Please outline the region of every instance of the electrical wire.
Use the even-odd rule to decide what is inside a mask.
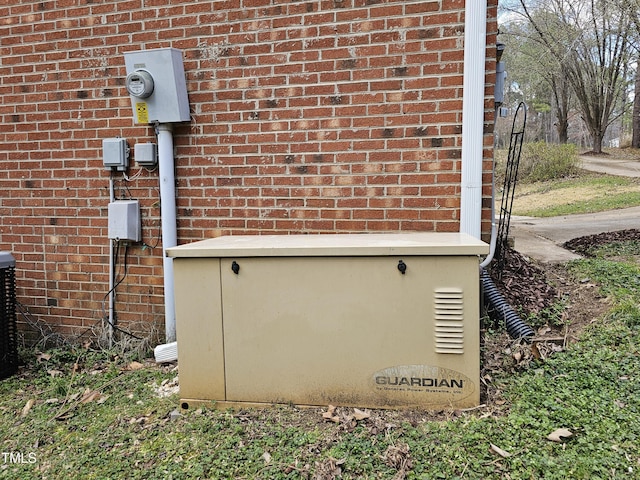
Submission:
[[[119,188],[120,192],[119,198],[115,200],[134,200],[134,198],[128,185],[125,183],[124,185],[120,184]]]
[[[123,184],[124,180],[129,181],[133,180],[138,177],[143,169],[141,168],[133,177],[127,177],[123,172],[123,179],[119,180],[118,188],[119,192],[118,198],[114,200],[135,200],[135,199],[128,184],[126,183]],[[162,226],[158,225],[158,232],[155,236],[155,242],[152,244],[146,243],[143,239],[141,242],[142,248],[144,249],[148,248],[153,250],[153,249],[157,248],[160,243],[161,237],[161,227]],[[152,171],[156,169],[157,165],[152,170],[143,168],[148,171]],[[156,186],[155,189],[159,197],[160,194]],[[159,203],[159,199],[153,206]]]
[[[157,248],[160,243],[162,235],[161,223],[158,223],[157,228],[157,234],[155,239],[155,243],[154,245],[150,245],[143,241],[142,240],[142,245],[143,249],[146,248],[154,249]],[[155,189],[157,192],[159,198],[159,190],[156,186]],[[152,206],[159,204],[159,199],[158,202]]]
[[[105,322],[111,326],[115,332],[117,331],[134,339],[139,340],[143,340],[143,339],[126,330],[119,327],[113,322],[110,319],[105,306],[106,303],[112,293],[115,295],[116,289],[126,278],[128,271],[128,244],[125,244],[125,248],[122,277],[119,280],[115,281],[113,286],[105,295],[101,303],[102,314],[102,318],[95,322],[94,325],[99,321]],[[116,240],[112,240],[116,246],[114,253],[114,263],[116,263],[120,254],[119,252],[120,248],[120,242]],[[92,330],[93,326],[92,325],[75,338],[79,339],[85,335]],[[115,279],[118,276],[118,272],[116,272]]]
[[[113,292],[115,296],[117,287],[124,281],[127,276],[128,270],[128,257],[129,245],[125,243],[124,252],[123,273],[120,279],[115,281],[111,290],[107,292],[102,302],[103,319],[107,321],[115,331],[117,331],[137,340],[141,340],[143,339],[119,327],[113,322],[109,318],[106,312],[105,303],[109,297],[109,295]],[[116,240],[111,240],[116,242],[116,246],[115,255],[116,263],[119,256],[120,242]],[[117,272],[115,278],[117,279]]]
[[[125,172],[122,172],[122,176],[125,181],[130,182],[134,181],[135,180],[139,177],[140,177],[143,171],[143,168],[140,168],[135,174],[130,177],[127,176]]]

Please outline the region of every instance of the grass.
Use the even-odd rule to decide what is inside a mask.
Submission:
[[[613,241],[602,245],[592,245],[584,248],[584,254],[589,257],[602,258],[613,258],[619,261],[633,264],[639,262],[638,253],[640,250],[640,240],[635,240],[632,239],[628,240]]]
[[[19,374],[0,382],[0,478],[15,479],[301,479],[423,479],[640,478],[640,266],[619,260],[624,250],[610,247],[594,259],[575,261],[569,266],[578,281],[593,282],[613,301],[614,309],[602,319],[595,319],[578,341],[564,351],[516,370],[508,369],[483,377],[492,389],[502,392],[499,401],[469,412],[370,411],[370,418],[355,420],[352,409],[337,409],[338,423],[322,418],[323,409],[301,410],[288,405],[261,410],[220,411],[213,408],[192,409],[175,418],[169,414],[180,404],[177,395],[159,397],[160,385],[173,380],[177,372],[168,367],[119,360],[108,353],[81,349],[56,349],[43,355],[25,351],[26,367]],[[548,435],[561,427],[573,433],[557,442],[548,440]],[[493,352],[505,356],[505,364],[511,359],[507,352]]]
[[[547,217],[574,214],[591,213],[630,207],[640,205],[640,181],[634,178],[589,174],[585,173],[579,176],[570,178],[563,178],[542,182],[519,184],[516,189],[516,194],[513,207],[513,214],[538,217]]]
[[[590,173],[580,169],[580,161],[577,149],[574,145],[556,145],[540,142],[523,144],[518,173],[518,179],[512,214],[539,217],[545,217],[598,212],[636,206],[640,205],[640,179]],[[640,153],[639,149],[622,148],[620,149],[609,149],[603,154],[606,158],[640,162]],[[507,150],[496,150],[496,185],[501,186],[503,182],[503,175],[506,168]]]

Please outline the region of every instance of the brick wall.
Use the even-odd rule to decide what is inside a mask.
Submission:
[[[0,97],[0,247],[16,256],[19,300],[46,322],[76,334],[101,321],[108,280],[107,204],[109,200],[109,173],[103,169],[101,147],[103,138],[122,136],[131,144],[155,140],[153,128],[134,124],[129,100],[124,88],[124,51],[172,46],[183,50],[192,116],[190,124],[175,126],[179,239],[181,243],[228,233],[410,231],[455,231],[459,229],[464,0],[235,0],[209,1],[125,0],[114,2],[59,0],[11,2],[17,5],[0,6]],[[157,172],[131,166],[125,177],[114,175],[116,197],[140,199],[143,217],[143,244],[127,248],[127,276],[117,290],[117,312],[119,323],[134,329],[154,323],[163,325],[162,270]],[[493,107],[493,75],[488,75],[486,83],[486,118],[483,232],[488,234]],[[494,71],[497,0],[489,0],[487,71]],[[124,247],[117,261],[119,279],[124,273]]]

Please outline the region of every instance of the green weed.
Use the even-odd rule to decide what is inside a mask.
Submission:
[[[611,295],[619,301],[631,298],[640,298],[640,266],[628,263],[614,261],[600,258],[573,261],[569,266],[571,271],[578,277],[584,277],[583,280],[590,280],[600,284],[602,290],[605,295]]]
[[[566,299],[562,299],[555,302],[548,307],[527,315],[523,319],[525,323],[535,329],[542,327],[546,325],[553,327],[562,327],[567,323],[568,319],[566,315],[567,301]]]

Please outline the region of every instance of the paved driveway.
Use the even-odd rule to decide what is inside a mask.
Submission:
[[[517,216],[512,216],[510,234],[514,238],[516,251],[541,261],[553,263],[569,261],[581,257],[559,246],[565,242],[574,238],[611,231],[630,229],[640,229],[640,206],[625,209],[589,214],[570,215],[545,218]]]
[[[584,155],[580,157],[583,169],[595,172],[604,173],[621,176],[634,177],[640,177],[640,162],[636,161],[609,159]]]
[[[640,229],[640,206],[624,209],[590,214],[568,215],[556,217],[544,218],[517,216],[511,216],[510,236],[514,238],[514,246],[517,251],[525,255],[538,260],[551,263],[564,262],[581,257],[559,246],[565,242],[574,238],[606,232],[628,229]],[[640,162],[612,160],[608,159],[588,156],[582,156],[582,167],[587,170],[614,175],[634,177],[640,177]]]

